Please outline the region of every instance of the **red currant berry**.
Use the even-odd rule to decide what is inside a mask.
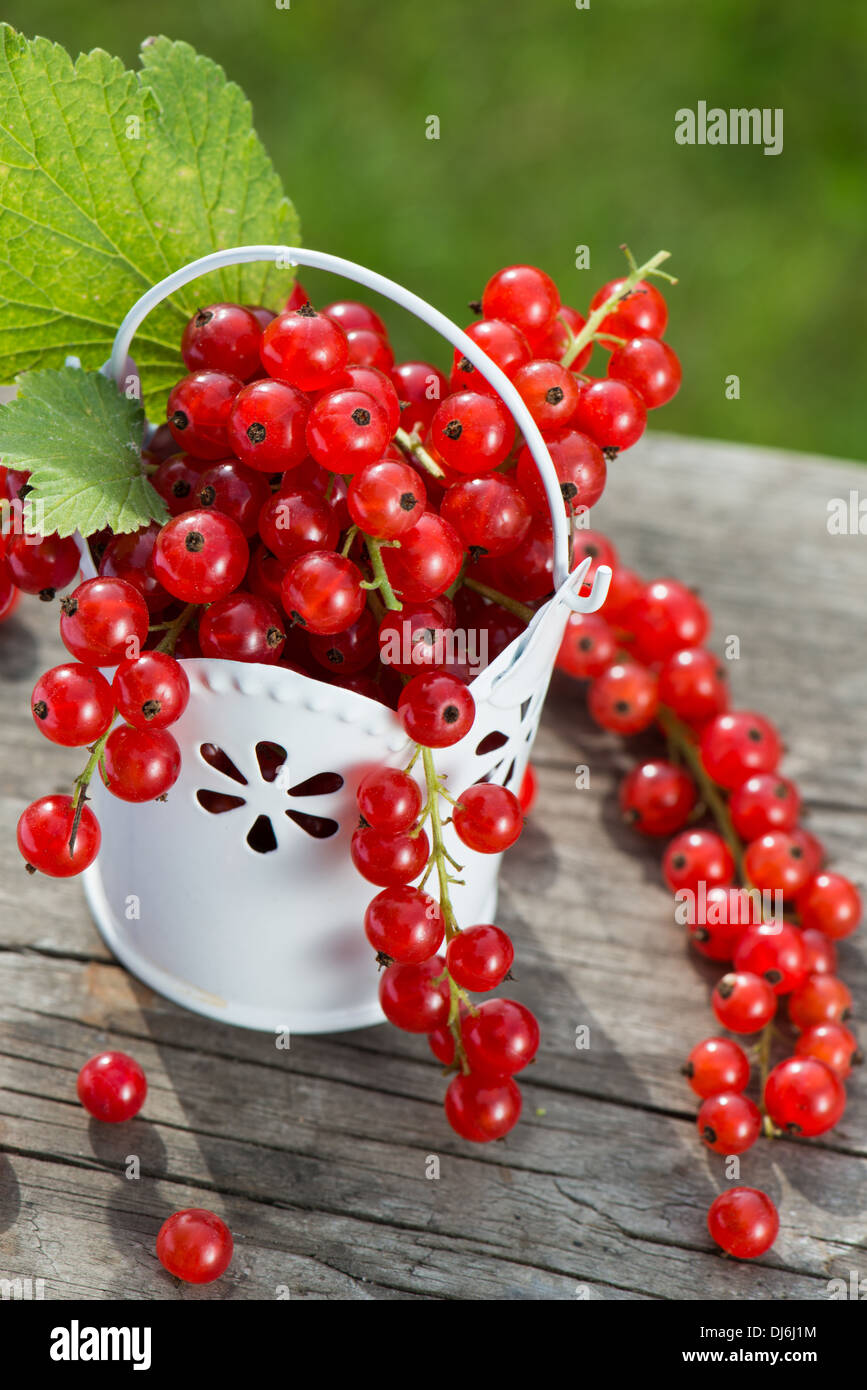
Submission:
[[[585,527],[580,527],[573,536],[572,561],[573,571],[587,558],[591,560],[581,591],[585,595],[590,593],[595,575],[600,565],[609,566],[616,574],[619,566],[616,550],[610,541],[601,532]],[[609,601],[606,611],[611,607]]]
[[[378,538],[392,540],[402,536],[416,525],[425,511],[427,496],[424,484],[419,474],[407,464],[388,459],[371,462],[360,468],[351,479],[347,495],[347,505],[352,522],[368,535]]]
[[[772,1069],[765,1085],[764,1098],[767,1112],[774,1124],[789,1133],[810,1137],[821,1135],[834,1127],[843,1115],[846,1100],[844,1087],[838,1076],[824,1063],[812,1057],[794,1057],[784,1060]]]
[[[336,514],[323,496],[310,489],[293,487],[294,474],[289,474],[289,483],[267,499],[261,509],[258,522],[258,530],[264,544],[280,561],[284,568],[300,556],[315,551],[333,551],[339,539],[339,523]]]
[[[566,512],[572,514],[593,507],[604,491],[607,478],[607,467],[603,453],[594,441],[574,428],[568,427],[545,434],[545,440],[558,478]],[[525,445],[518,454],[516,478],[534,512],[548,515],[549,504],[535,461]]]
[[[306,427],[310,411],[309,401],[299,390],[280,381],[261,380],[253,382],[237,394],[228,422],[228,440],[232,450],[245,465],[260,472],[270,473],[294,468],[307,457]]]
[[[317,314],[309,304],[297,310],[285,312],[272,321],[264,331],[260,348],[261,362],[271,377],[303,391],[329,390],[339,385],[348,360],[348,346],[344,330],[330,318]]]
[[[459,1136],[471,1142],[486,1142],[503,1138],[515,1125],[520,1117],[522,1101],[519,1086],[510,1078],[498,1078],[488,1079],[471,1075],[457,1075],[450,1084],[445,1099],[446,1116],[451,1127]]]
[[[556,666],[574,678],[583,679],[593,679],[600,676],[613,664],[617,649],[616,635],[601,615],[573,613],[568,620],[562,642],[556,660]]]
[[[246,538],[250,538],[257,533],[259,513],[271,494],[268,482],[262,473],[249,468],[236,459],[221,462],[206,470],[199,476],[197,496],[194,505],[203,509],[213,509],[231,518],[239,527]]]
[[[441,504],[441,516],[452,526],[462,542],[474,558],[484,555],[498,557],[513,551],[525,537],[530,527],[531,513],[523,492],[510,478],[499,474],[492,474],[482,478],[467,478],[453,485],[446,491]]]
[[[496,987],[507,977],[514,959],[514,949],[511,941],[506,933],[494,925],[482,924],[465,929],[452,939],[447,949],[446,956],[447,967],[452,978],[459,987],[471,992],[484,992]]]
[[[524,333],[531,345],[548,332],[561,306],[559,293],[554,282],[546,273],[535,267],[527,265],[516,265],[499,270],[488,282],[482,296],[482,311],[485,319],[503,319],[513,324]]]
[[[806,955],[798,928],[786,923],[763,923],[750,926],[741,938],[734,956],[735,969],[739,972],[750,972],[762,976],[778,995],[789,993],[806,981]]]
[[[232,375],[244,382],[260,370],[259,346],[263,330],[254,313],[248,308],[229,303],[217,303],[198,310],[187,323],[182,339],[181,350],[185,364],[190,372],[209,370]]]
[[[381,662],[403,675],[417,675],[419,667],[431,667],[442,665],[446,634],[453,630],[457,620],[454,607],[448,598],[441,596],[427,602],[419,603],[405,603],[401,611],[387,611],[380,623],[378,636]]]
[[[629,340],[637,335],[662,338],[667,322],[667,307],[663,297],[654,285],[646,281],[639,281],[636,286],[621,298],[614,309],[603,319],[598,331]],[[590,305],[591,311],[601,308],[613,295],[621,293],[626,285],[625,277],[608,282],[594,295]]]
[[[775,1016],[777,1004],[776,996],[770,984],[760,976],[752,973],[727,973],[717,984],[713,992],[711,1001],[713,1010],[720,1023],[731,1031],[740,1034],[751,1033],[761,1030]]]
[[[786,833],[775,831],[767,834],[747,845],[744,855],[744,872],[751,883],[761,891],[780,891],[787,900],[794,899],[809,878],[809,870],[801,846]]]
[[[541,430],[557,430],[568,424],[574,414],[578,404],[579,388],[574,374],[557,362],[538,358],[517,369],[513,382],[534,420]]]
[[[379,1000],[385,1016],[394,1026],[411,1033],[430,1033],[447,1025],[450,1008],[450,988],[444,976],[445,962],[442,956],[436,956],[421,963],[391,965],[382,974],[379,987]]]
[[[523,776],[519,790],[518,797],[525,817],[529,815],[536,801],[538,792],[538,779],[532,764],[528,764]]]
[[[386,326],[380,316],[369,306],[363,302],[352,300],[334,301],[323,307],[320,313],[336,324],[346,333],[358,330],[365,330],[387,338]],[[303,307],[299,304],[291,307]]]
[[[803,984],[789,996],[788,1007],[790,1020],[798,1028],[803,1030],[819,1023],[830,1022],[838,1023],[848,1018],[851,1010],[852,997],[848,988],[842,980],[830,973],[810,974]]]
[[[277,664],[285,646],[285,637],[278,612],[268,601],[252,594],[239,591],[211,604],[202,615],[197,631],[202,656],[234,661],[272,665]]]
[[[282,609],[281,585],[286,566],[262,544],[253,551],[244,583],[250,591],[265,599],[279,609]],[[190,632],[188,627],[184,632]]]
[[[404,833],[389,834],[373,828],[361,827],[354,832],[351,842],[351,856],[356,869],[364,878],[380,887],[398,887],[409,883],[420,876],[428,861],[430,850],[428,838],[423,830],[415,834]]]
[[[110,727],[114,714],[114,705],[109,684],[98,670],[78,663],[67,663],[49,670],[37,682],[32,693],[31,708],[34,720],[41,733],[52,742],[67,747],[82,747],[99,739]]]
[[[590,684],[587,697],[589,714],[604,729],[623,735],[635,734],[649,727],[655,719],[658,706],[657,677],[646,667],[634,662],[626,661],[611,666]]]
[[[700,647],[691,647],[672,653],[662,665],[659,676],[659,700],[676,716],[692,726],[701,726],[727,709],[729,697],[726,671],[719,659],[712,652]],[[628,618],[634,610],[630,606],[622,616],[624,624],[628,626]],[[611,609],[610,593],[605,612]]]
[[[183,514],[167,523],[157,536],[152,559],[153,572],[163,587],[175,597],[186,603],[207,603],[227,595],[237,588],[244,576],[249,558],[247,543],[239,527],[229,518],[217,512],[198,510]]]
[[[715,781],[727,789],[734,789],[749,777],[757,773],[771,773],[775,771],[781,755],[781,747],[776,731],[771,724],[760,715],[744,711],[735,711],[717,716],[703,731],[700,746],[702,762],[707,773]]]
[[[352,388],[370,395],[385,412],[387,421],[387,438],[392,439],[401,422],[401,408],[397,392],[387,371],[374,366],[351,365],[347,367],[345,375]]]
[[[770,832],[790,832],[796,827],[802,801],[794,783],[776,774],[758,774],[748,778],[733,791],[729,800],[729,810],[736,833],[745,841],[755,840]]]
[[[24,593],[36,595],[47,601],[53,599],[57,590],[64,588],[74,579],[80,567],[81,559],[75,540],[71,537],[61,538],[54,534],[37,539],[33,534],[12,534],[8,539],[5,554],[6,567],[13,582]]]
[[[390,583],[403,599],[412,603],[440,597],[454,583],[460,571],[464,556],[461,540],[449,522],[432,512],[425,512],[411,529],[401,537],[399,547],[385,549],[382,557]]]
[[[306,428],[306,439],[309,452],[321,466],[344,475],[353,473],[359,468],[380,458],[389,440],[387,414],[373,397],[362,391],[339,389],[322,394],[311,409]]]
[[[482,319],[474,322],[464,331],[509,378],[513,379],[518,370],[530,361],[531,353],[528,343],[519,329],[512,324],[500,319]],[[474,391],[484,394],[496,394],[480,370],[476,369],[460,349],[455,349],[449,386],[452,392]]]
[[[802,931],[802,940],[805,950],[805,962],[809,974],[835,974],[837,967],[837,953],[833,941],[823,933],[813,928],[805,927]]]
[[[176,1212],[165,1221],[157,1236],[156,1251],[159,1261],[170,1274],[186,1283],[197,1284],[211,1283],[222,1275],[230,1264],[233,1253],[233,1241],[229,1229],[220,1218],[208,1210],[192,1208]]]
[[[620,805],[624,819],[642,833],[650,835],[668,835],[679,829],[689,817],[698,796],[693,780],[683,768],[661,759],[644,761],[633,769],[623,780],[620,791]]]
[[[670,401],[677,393],[681,384],[682,372],[680,363],[674,352],[664,343],[653,337],[635,337],[613,350],[608,367],[608,376],[626,383],[642,400],[648,409],[658,408]]]
[[[737,946],[750,922],[761,920],[760,911],[753,912],[753,900],[743,888],[716,886],[703,890],[699,884],[698,892],[689,901],[688,927],[690,942],[706,959],[728,962],[732,960]]]
[[[82,807],[73,850],[69,848],[75,820],[75,810],[72,796],[50,795],[35,801],[22,814],[17,825],[17,841],[19,850],[26,862],[34,868],[52,877],[64,878],[76,875],[90,866],[97,856],[101,841],[101,833],[96,817],[86,804]]]
[[[80,1070],[77,1081],[77,1094],[82,1105],[95,1119],[110,1123],[122,1123],[134,1117],[141,1109],[147,1094],[146,1076],[142,1068],[133,1058],[122,1052],[108,1051],[92,1057]]]
[[[475,1014],[470,1014],[463,1023],[462,1037],[466,1058],[472,1072],[485,1076],[500,1077],[516,1073],[528,1065],[536,1055],[540,1039],[539,1025],[531,1011],[516,1001],[498,998],[480,1004]]]
[[[383,833],[394,834],[409,830],[414,824],[422,810],[422,796],[417,782],[407,773],[398,769],[380,767],[369,772],[362,780],[357,790],[356,797],[360,814],[369,825]]]
[[[569,306],[562,304],[556,316],[545,333],[534,338],[534,346],[536,354],[543,358],[560,361],[569,349],[573,341],[586,326],[586,320],[578,311]],[[592,341],[581,350],[577,357],[571,363],[570,370],[579,374],[590,359],[593,349]]]
[[[416,361],[408,361],[394,365],[390,375],[400,400],[404,404],[401,413],[401,425],[410,434],[417,426],[423,432],[428,428],[441,400],[449,393],[449,385],[444,375],[432,364]]]
[[[231,452],[227,430],[231,409],[243,383],[236,377],[219,371],[197,371],[181,380],[171,391],[167,405],[167,419],[169,427],[179,447],[195,457],[215,460],[223,458]]]
[[[707,635],[710,625],[710,617],[706,608],[692,592],[676,580],[662,579],[649,583],[624,618],[625,626],[633,634],[635,654],[644,661],[664,661],[682,649],[699,645]]]
[[[827,856],[823,844],[810,832],[797,825],[791,833],[792,840],[799,847],[802,852],[809,876],[816,874],[823,866]]]
[[[578,403],[572,419],[573,426],[591,438],[603,449],[623,450],[632,446],[643,434],[646,423],[646,407],[640,397],[625,383],[611,379],[596,379],[580,391]]]
[[[0,557],[0,622],[4,621],[11,616],[17,606],[21,592],[13,582],[4,558]]]
[[[135,729],[125,724],[115,729],[109,736],[105,746],[104,761],[108,790],[121,800],[136,803],[151,801],[167,793],[177,780],[181,767],[180,749],[172,735],[165,730],[155,729]]]
[[[841,1023],[827,1022],[813,1025],[800,1033],[795,1046],[795,1054],[800,1057],[809,1057],[824,1063],[843,1081],[850,1073],[852,1066],[863,1060],[854,1034]]]
[[[114,705],[126,721],[135,728],[165,729],[177,721],[187,708],[190,690],[189,681],[183,668],[174,657],[166,653],[152,651],[143,653],[139,658],[125,661],[118,666],[111,688]]]
[[[284,576],[281,587],[282,603],[287,614],[313,633],[330,635],[345,630],[359,619],[365,606],[365,591],[360,587],[363,576],[356,566],[347,558],[328,550],[314,550],[295,559]]]
[[[475,571],[475,577],[491,585],[502,593],[526,603],[546,597],[553,590],[553,534],[550,518],[540,515],[533,515],[526,533],[520,542],[503,557],[489,561],[482,558]]]
[[[733,1093],[742,1092],[750,1080],[750,1065],[746,1055],[738,1044],[729,1039],[712,1037],[696,1045],[690,1053],[683,1070],[693,1091],[704,1099],[724,1092]]]
[[[682,890],[697,891],[700,883],[704,883],[707,888],[730,885],[734,879],[735,866],[733,857],[724,840],[716,832],[708,830],[693,830],[683,832],[675,837],[667,847],[663,860],[663,877],[670,888],[676,892]]]
[[[111,666],[124,659],[137,657],[147,637],[149,622],[148,609],[140,592],[132,585],[120,579],[96,578],[84,581],[61,603],[60,635],[67,648],[78,660],[97,666]]]
[[[383,889],[370,903],[365,914],[364,925],[368,940],[376,951],[400,963],[418,963],[426,961],[437,952],[445,936],[445,922],[438,903],[426,893],[407,885]]]
[[[152,574],[150,564],[155,544],[160,528],[156,522],[136,532],[112,537],[103,553],[99,567],[101,577],[121,579],[129,583],[141,593],[151,614],[159,613],[171,604],[173,599]]]
[[[802,925],[822,932],[834,940],[843,939],[856,930],[861,918],[861,898],[855,885],[848,879],[837,873],[822,872],[812,876],[798,894],[797,909]]]
[[[728,1189],[715,1199],[708,1212],[708,1226],[712,1239],[727,1253],[739,1259],[750,1259],[760,1257],[774,1244],[779,1228],[779,1219],[775,1206],[766,1194],[754,1188],[737,1187]]]
[[[477,476],[491,472],[504,462],[514,443],[515,427],[511,415],[499,398],[465,390],[446,397],[437,408],[430,425],[430,439],[447,466],[462,474]]]
[[[398,716],[409,738],[414,742],[429,748],[447,747],[457,742],[469,732],[475,718],[475,705],[471,692],[463,682],[452,676],[435,670],[427,670],[413,677],[403,689],[398,704]]]
[[[161,462],[149,480],[151,484],[164,501],[171,516],[176,516],[197,506],[197,495],[201,485],[201,476],[208,468],[208,460],[184,453],[176,453]]]
[[[698,1131],[706,1145],[714,1152],[725,1155],[736,1155],[744,1152],[753,1145],[761,1132],[762,1116],[757,1106],[747,1096],[734,1092],[721,1092],[706,1098],[699,1109],[697,1120]]]
[[[428,1041],[431,1051],[436,1059],[441,1062],[444,1067],[449,1067],[453,1064],[455,1056],[455,1041],[454,1036],[450,1028],[446,1026],[432,1030],[428,1037]]]
[[[523,828],[523,814],[517,797],[506,788],[490,782],[478,782],[462,792],[453,810],[452,819],[455,831],[464,844],[479,853],[501,853],[517,841]]]
[[[347,332],[348,365],[372,368],[385,372],[390,371],[394,363],[394,354],[386,337],[367,329],[354,329]]]

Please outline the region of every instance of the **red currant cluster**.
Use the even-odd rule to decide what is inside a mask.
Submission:
[[[715,985],[710,1003],[721,1026],[738,1035],[762,1034],[756,1049],[761,1107],[744,1094],[751,1075],[750,1061],[738,1042],[713,1036],[694,1047],[684,1068],[691,1087],[702,1100],[697,1119],[699,1134],[713,1152],[739,1156],[762,1134],[822,1135],[839,1122],[845,1108],[844,1080],[859,1057],[856,1039],[845,1024],[852,996],[836,974],[835,942],[855,931],[861,916],[861,897],[852,881],[824,867],[825,848],[800,824],[801,800],[797,787],[777,770],[783,748],[774,726],[757,712],[730,710],[726,673],[720,660],[703,645],[712,623],[704,603],[682,584],[668,578],[646,583],[620,562],[606,537],[584,533],[582,544],[595,561],[612,565],[614,575],[604,615],[573,615],[557,660],[563,670],[586,681],[589,713],[604,729],[630,735],[656,726],[667,742],[666,755],[644,761],[627,773],[619,791],[623,817],[643,835],[671,837],[663,855],[662,876],[685,912],[690,944],[707,959],[731,967]],[[711,1208],[709,1223],[714,1238],[731,1254],[753,1257],[768,1249],[777,1235],[778,1217],[766,1195],[741,1187],[720,1195]],[[787,999],[789,1023],[798,1033],[790,1054],[771,1067],[773,1039],[787,1040],[776,1015],[781,998]]]

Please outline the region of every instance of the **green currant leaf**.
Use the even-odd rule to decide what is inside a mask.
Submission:
[[[185,43],[159,38],[147,41],[141,52],[142,71],[135,74],[100,49],[73,59],[62,47],[42,38],[27,40],[7,25],[0,26],[0,210],[5,234],[0,242],[0,381],[10,383],[18,372],[61,365],[70,353],[90,369],[106,362],[117,327],[131,305],[150,285],[197,257],[223,247],[253,243],[296,245],[299,235],[297,216],[255,131],[249,102],[218,66]],[[292,271],[266,263],[225,270],[195,282],[152,311],[133,346],[146,408],[154,420],[163,419],[167,392],[184,370],[178,349],[185,322],[199,305],[221,299],[277,308],[291,289]]]
[[[55,531],[64,537],[77,531],[86,536],[109,526],[114,533],[133,531],[153,520],[164,522],[169,518],[164,503],[140,470],[144,417],[140,401],[120,393],[111,378],[76,367],[29,372],[20,378],[17,398],[0,407],[0,454],[8,466],[30,472],[30,488],[25,505],[25,524],[45,534]]]

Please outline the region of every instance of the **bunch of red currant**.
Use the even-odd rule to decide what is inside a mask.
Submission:
[[[855,1037],[845,1025],[852,997],[836,971],[835,942],[854,932],[862,916],[859,891],[849,879],[824,867],[825,849],[800,823],[801,799],[797,787],[777,770],[783,748],[774,726],[758,713],[732,709],[722,661],[703,645],[712,623],[704,603],[680,582],[666,578],[646,583],[620,563],[607,538],[585,532],[580,542],[586,553],[614,568],[605,614],[572,616],[557,661],[562,670],[586,681],[589,713],[601,727],[626,736],[656,726],[668,745],[664,755],[641,762],[622,781],[619,800],[625,820],[646,836],[671,837],[663,855],[662,876],[681,904],[692,946],[706,958],[729,968],[713,989],[711,1004],[719,1024],[736,1036],[761,1034],[756,1049],[761,1107],[744,1094],[752,1075],[748,1055],[734,1039],[712,1036],[694,1047],[684,1068],[691,1087],[702,1100],[697,1120],[700,1137],[716,1154],[740,1155],[763,1133],[820,1136],[837,1124],[846,1106],[843,1082],[860,1056]],[[766,1194],[739,1187],[719,1196],[708,1214],[711,1234],[731,1254],[752,1258],[768,1249],[777,1235],[778,1218]],[[776,1016],[784,996],[795,1039],[785,1033]],[[791,1054],[771,1066],[774,1039],[785,1041]]]

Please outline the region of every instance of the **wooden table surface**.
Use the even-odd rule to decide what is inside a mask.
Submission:
[[[525,1078],[525,1118],[505,1142],[477,1148],[453,1136],[440,1111],[444,1083],[424,1041],[384,1027],[330,1037],[293,1037],[290,1051],[278,1052],[271,1037],[207,1022],[161,999],[115,964],[90,922],[79,886],[25,874],[14,846],[14,824],[26,800],[67,786],[81,759],[40,739],[27,710],[31,684],[61,657],[55,611],[30,600],[0,632],[0,1276],[43,1279],[46,1299],[431,1298],[498,1299],[825,1299],[830,1278],[867,1274],[867,1125],[864,1072],[850,1084],[848,1110],[836,1132],[817,1141],[763,1141],[743,1157],[741,1181],[765,1189],[779,1205],[782,1231],[772,1251],[757,1263],[735,1263],[717,1254],[704,1225],[708,1204],[725,1185],[722,1159],[703,1149],[695,1130],[695,1101],[678,1070],[691,1045],[715,1030],[707,999],[715,972],[687,951],[658,871],[659,847],[639,841],[616,817],[616,788],[627,747],[590,726],[579,688],[555,675],[535,752],[541,795],[524,837],[504,861],[499,922],[514,935],[517,953],[515,993],[537,1011],[544,1031],[541,1053]],[[827,843],[839,870],[867,882],[864,639],[867,537],[828,535],[828,500],[867,486],[867,472],[841,462],[659,435],[616,462],[594,521],[613,536],[624,560],[649,576],[673,574],[700,588],[715,614],[715,641],[736,634],[741,651],[731,673],[736,704],[761,710],[780,724],[788,746],[785,770],[800,783],[811,810],[809,825]],[[212,1207],[228,1221],[237,1242],[233,1266],[215,1286],[179,1288],[155,1261],[154,1236],[167,1213],[190,1205]],[[75,1099],[75,1075],[86,1057],[106,1047],[130,1050],[149,1074],[146,1116],[116,1128],[90,1121]],[[860,1001],[867,991],[863,940],[841,945],[841,972]],[[591,788],[575,790],[575,765],[590,766]],[[579,1025],[590,1027],[590,1049],[574,1046]],[[130,1154],[140,1157],[140,1179],[124,1176]],[[430,1154],[440,1158],[440,1178],[426,1178]]]

